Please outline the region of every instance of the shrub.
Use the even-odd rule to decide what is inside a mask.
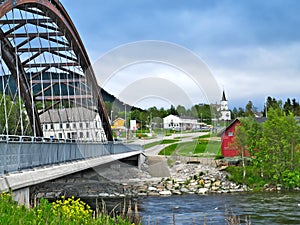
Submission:
[[[89,205],[88,205],[82,201],[81,202],[79,197],[76,201],[73,196],[72,198],[65,199],[62,195],[62,199],[52,203],[52,213],[63,220],[65,220],[81,224],[86,224],[91,220],[92,216],[92,211]]]

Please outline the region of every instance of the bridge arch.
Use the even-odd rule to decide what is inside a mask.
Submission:
[[[0,104],[4,109],[5,123],[0,124],[0,134],[16,134],[8,127],[12,108],[7,108],[6,99],[8,95],[15,104],[21,97],[23,105],[19,104],[20,116],[17,126],[22,127],[14,130],[21,130],[19,134],[24,135],[26,128],[22,113],[22,108],[26,109],[26,114],[33,136],[41,137],[45,135],[45,118],[47,118],[51,130],[54,123],[62,124],[62,116],[66,122],[72,122],[72,118],[85,117],[80,119],[85,122],[87,109],[93,115],[97,114],[100,118],[102,127],[107,141],[112,141],[113,139],[108,117],[99,87],[87,53],[80,37],[70,17],[60,2],[56,0],[7,0],[0,3],[0,39],[1,51],[0,74],[1,80],[0,89],[2,93]],[[75,115],[70,115],[71,111]]]

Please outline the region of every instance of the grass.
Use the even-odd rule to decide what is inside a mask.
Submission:
[[[259,169],[255,168],[252,166],[246,166],[246,179],[245,181],[247,186],[253,189],[254,190],[262,190],[264,186],[267,182],[260,176],[260,172]],[[237,184],[243,184],[243,168],[240,166],[230,166],[226,168],[226,173],[227,171],[230,175],[228,177],[229,180],[234,182]]]
[[[173,144],[166,147],[158,153],[160,154],[158,155],[173,155],[176,150],[178,145],[180,144],[177,143],[175,144]]]
[[[189,156],[194,153],[198,146],[197,143],[198,142],[192,141],[188,142],[185,142],[180,144],[176,150],[178,155]]]
[[[189,156],[193,155],[194,156],[200,156],[206,153],[217,155],[219,153],[220,149],[220,142],[216,141],[213,141],[201,140],[201,142],[192,141],[188,142],[178,143],[170,145],[166,147],[161,151],[160,151],[159,155],[172,155],[177,154],[175,155]]]
[[[211,136],[211,134],[208,134],[204,135],[194,138],[200,140],[206,138],[210,138]]]
[[[179,139],[167,139],[163,140],[150,143],[143,145],[143,148],[146,149],[153,147],[157,145],[170,144],[174,143],[179,141]]]

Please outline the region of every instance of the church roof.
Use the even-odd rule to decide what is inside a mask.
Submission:
[[[220,101],[227,101],[225,94],[225,91],[223,89],[222,100]]]

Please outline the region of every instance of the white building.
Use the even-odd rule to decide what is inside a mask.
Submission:
[[[168,115],[167,117],[163,118],[163,125],[164,129],[186,130],[190,130],[194,128],[200,128],[201,123],[198,123],[197,119],[189,117],[181,117],[173,115]]]
[[[82,141],[88,141],[105,142],[107,141],[106,137],[99,114],[91,110],[85,108],[81,108],[52,109],[48,111],[40,116],[40,120],[43,127],[44,137],[48,138],[69,139],[77,140]]]

